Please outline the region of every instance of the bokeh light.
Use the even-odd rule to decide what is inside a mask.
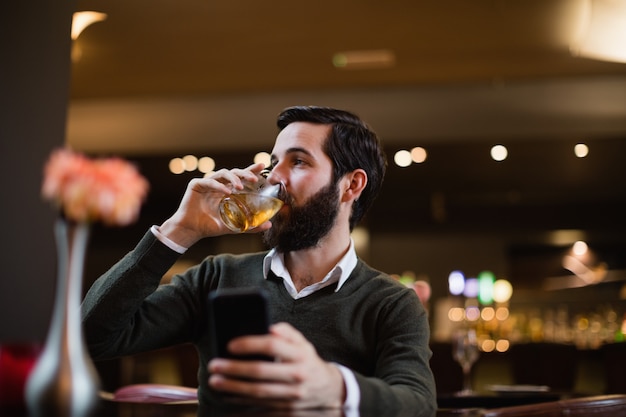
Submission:
[[[579,158],[583,158],[587,156],[589,152],[589,149],[587,145],[582,143],[580,143],[575,145],[574,150],[575,155]]]
[[[169,169],[171,173],[176,174],[181,174],[186,171],[185,170],[185,164],[182,158],[174,158],[170,160],[169,165]]]
[[[465,317],[465,311],[463,308],[457,307],[452,307],[448,312],[448,317],[451,321],[455,322],[459,322],[463,320]]]
[[[463,294],[465,287],[465,277],[461,271],[452,271],[449,275],[448,280],[449,292],[453,295],[459,295]]]
[[[494,340],[490,339],[486,339],[482,341],[481,346],[480,346],[482,351],[487,352],[491,352],[495,350],[496,344]]]
[[[215,162],[212,157],[205,156],[201,157],[198,161],[198,170],[203,173],[206,174],[212,172],[215,168]]]
[[[465,317],[466,317],[468,321],[475,321],[479,319],[480,317],[480,309],[476,306],[470,306],[465,309]]]
[[[427,153],[425,149],[421,147],[413,147],[410,152],[412,160],[415,163],[423,163],[427,158]]]
[[[264,167],[269,167],[271,164],[271,156],[269,153],[265,152],[258,152],[254,157],[253,161],[255,162],[253,163],[262,163],[266,166]]]
[[[507,302],[511,298],[513,291],[512,286],[510,282],[504,279],[499,279],[494,282],[493,287],[493,300],[498,303],[503,303]]]
[[[495,350],[502,353],[508,351],[510,346],[510,342],[508,340],[504,339],[501,339],[497,341],[495,346]]]
[[[478,296],[479,288],[478,283],[478,279],[474,278],[468,278],[465,282],[465,286],[464,288],[463,295],[468,298],[475,298]]]
[[[184,168],[185,170],[190,172],[196,170],[198,166],[198,159],[196,156],[192,155],[187,155],[182,158],[182,159],[184,163]]]
[[[498,307],[496,311],[496,319],[500,321],[504,321],[508,319],[510,314],[509,309],[506,307]]]
[[[493,290],[494,286],[495,278],[494,274],[490,271],[482,271],[478,276],[478,284],[479,288],[478,297],[479,301],[483,304],[489,304],[493,302]]]
[[[578,241],[573,244],[572,248],[572,252],[577,256],[582,256],[586,254],[588,250],[588,245],[583,241]]]
[[[490,153],[493,160],[498,161],[502,161],[506,159],[508,155],[508,151],[506,147],[502,145],[496,145],[491,148],[491,152]]]
[[[486,321],[490,321],[494,319],[495,317],[495,312],[494,308],[490,307],[485,307],[481,312],[481,316],[482,320]]]
[[[411,165],[412,161],[411,154],[409,151],[405,150],[400,150],[395,153],[394,157],[394,161],[397,166],[402,167],[407,167]]]

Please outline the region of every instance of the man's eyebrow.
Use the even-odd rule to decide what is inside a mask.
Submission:
[[[307,155],[313,157],[312,153],[308,150],[304,148],[300,147],[291,147],[293,148],[288,148],[285,153],[286,155],[296,153],[303,153]],[[275,154],[272,154],[270,158],[271,158],[271,161],[275,161],[278,159]]]
[[[293,147],[287,149],[286,154],[295,153],[303,153],[309,156],[312,156],[311,152],[308,150],[304,148],[300,147]]]

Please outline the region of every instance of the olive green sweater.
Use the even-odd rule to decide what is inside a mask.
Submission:
[[[261,269],[265,253],[209,256],[198,265],[172,279],[170,284],[158,286],[161,278],[180,256],[159,241],[149,231],[135,248],[94,283],[83,302],[83,321],[86,341],[95,360],[137,353],[187,342],[195,343],[199,356],[199,399],[201,404],[209,404],[217,399],[208,388],[207,362],[211,359],[210,329],[207,314],[207,298],[210,291],[218,288],[252,286],[263,288],[269,296],[269,310],[271,322],[290,322],[315,346],[319,355],[325,360],[339,363],[353,370],[361,391],[360,409],[370,415],[386,415],[408,412],[413,416],[434,416],[436,407],[434,378],[429,367],[429,327],[426,313],[415,293],[384,274],[371,268],[360,260],[349,278],[339,291],[332,285],[301,299],[294,300],[288,293],[281,280],[272,274],[265,280]]]

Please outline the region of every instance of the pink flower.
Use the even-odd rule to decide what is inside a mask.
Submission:
[[[128,225],[137,219],[141,204],[146,197],[149,186],[148,182],[142,177],[134,166],[128,162],[118,158],[99,159],[93,160],[68,149],[59,149],[52,153],[45,167],[42,194],[44,198],[50,200],[61,209],[66,218],[79,222],[87,222],[102,221],[108,225]]]

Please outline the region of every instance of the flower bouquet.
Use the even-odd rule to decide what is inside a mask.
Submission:
[[[119,158],[98,159],[92,160],[83,155],[67,149],[60,149],[53,152],[45,167],[42,189],[42,195],[60,209],[65,219],[81,223],[89,223],[97,221],[101,221],[108,225],[124,226],[134,222],[138,217],[141,204],[145,198],[148,188],[148,183],[138,172],[136,168],[126,161]]]

